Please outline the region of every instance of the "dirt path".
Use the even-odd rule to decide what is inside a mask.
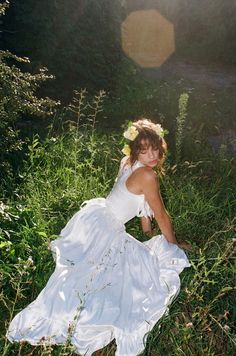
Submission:
[[[177,79],[184,79],[198,82],[198,84],[202,84],[217,89],[225,89],[230,88],[236,90],[236,67],[230,66],[222,66],[197,64],[184,62],[170,62],[165,64],[159,69],[149,69],[145,75],[150,79],[159,78],[163,79],[167,79],[171,77],[175,77]]]

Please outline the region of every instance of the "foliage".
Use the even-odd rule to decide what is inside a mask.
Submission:
[[[196,249],[189,255],[193,267],[181,274],[182,284],[180,295],[170,308],[170,313],[161,320],[149,335],[144,355],[156,354],[161,355],[200,354],[233,354],[234,338],[233,321],[235,317],[233,305],[233,264],[236,197],[233,185],[236,169],[235,160],[228,160],[215,156],[201,161],[180,163],[174,166],[167,162],[165,177],[161,181],[162,191],[166,205],[173,218],[177,235],[190,242]],[[49,242],[56,238],[70,216],[77,211],[84,200],[100,196],[106,196],[112,186],[118,167],[120,156],[120,148],[117,136],[113,134],[101,135],[90,125],[75,126],[68,123],[70,130],[58,137],[51,128],[48,138],[42,143],[36,135],[30,144],[28,158],[21,173],[22,182],[11,197],[1,199],[0,211],[2,223],[0,234],[0,241],[2,252],[0,263],[0,278],[2,289],[0,296],[0,306],[2,318],[0,328],[4,331],[13,315],[23,308],[36,297],[47,281],[55,265],[48,247]],[[48,346],[33,346],[26,344],[10,344],[2,334],[0,350],[2,355],[18,354],[53,355],[75,355],[70,345],[52,347]],[[139,239],[143,236],[139,228],[139,222],[137,217],[127,225],[128,231]],[[113,345],[101,351],[103,355],[113,355],[115,346]],[[77,108],[83,106],[80,97]]]
[[[99,113],[103,111],[103,107],[104,101],[106,97],[106,94],[104,90],[100,90],[98,94],[93,96],[89,97],[87,89],[81,89],[79,92],[75,90],[74,92],[74,96],[71,103],[65,108],[64,115],[67,119],[70,118],[78,130],[82,124],[86,126],[90,125],[93,131],[98,119]]]
[[[223,144],[218,155],[214,155],[204,141],[208,133],[220,131],[223,118],[227,127],[231,122],[227,115],[233,108],[229,92],[213,93],[195,83],[188,83],[184,80],[149,80],[143,71],[126,58],[120,59],[119,45],[116,41],[120,18],[119,5],[117,1],[117,17],[111,18],[114,8],[109,6],[112,2],[105,0],[40,2],[40,6],[33,0],[17,2],[12,1],[12,10],[17,21],[10,29],[15,30],[20,23],[25,36],[11,41],[13,48],[18,40],[17,53],[28,54],[21,51],[24,47],[33,54],[33,64],[27,58],[14,55],[7,51],[1,51],[0,62],[0,130],[1,174],[4,180],[10,175],[10,166],[14,164],[22,144],[15,129],[15,124],[26,117],[44,117],[51,114],[57,103],[48,98],[40,99],[37,94],[40,86],[52,78],[45,69],[37,70],[35,75],[24,71],[25,66],[40,67],[42,62],[54,68],[65,91],[77,87],[112,87],[113,91],[106,96],[102,89],[96,97],[89,96],[87,90],[76,91],[72,102],[63,110],[63,118],[56,117],[48,135],[44,141],[36,134],[28,145],[24,164],[17,173],[18,185],[13,187],[2,183],[0,197],[0,253],[0,311],[1,315],[0,328],[3,332],[0,339],[0,354],[5,355],[75,355],[69,342],[63,346],[51,347],[9,343],[3,335],[12,317],[34,299],[45,285],[54,267],[54,263],[48,248],[49,242],[57,237],[61,229],[85,199],[101,196],[106,196],[112,186],[118,167],[120,148],[117,135],[112,132],[105,134],[95,130],[96,121],[101,121],[100,113],[105,103],[104,126],[118,128],[122,122],[142,115],[147,116],[163,124],[170,131],[169,142],[177,134],[177,163],[173,166],[171,152],[166,165],[166,174],[161,182],[162,192],[167,208],[172,216],[177,236],[190,242],[196,249],[189,255],[192,266],[181,275],[182,285],[179,297],[170,308],[170,313],[163,318],[148,336],[144,355],[213,355],[232,354],[235,345],[233,283],[233,276],[235,256],[235,218],[236,198],[234,189],[236,170],[235,160],[228,158]],[[197,21],[190,23],[189,6],[185,6],[179,26],[190,29],[199,26]],[[128,232],[141,240],[142,236],[137,218],[127,224]],[[171,18],[172,1],[166,1],[163,10]],[[114,344],[101,352],[105,355],[114,355]],[[193,13],[205,11],[204,7],[192,5],[195,9]],[[104,43],[108,44],[105,55],[100,55]],[[7,3],[0,5],[0,13],[4,13]],[[192,55],[194,43],[187,41]],[[197,36],[197,42],[205,32],[200,31]],[[188,106],[188,121],[185,121],[187,102]],[[176,115],[182,121],[176,126]],[[69,86],[63,86],[65,76]],[[214,53],[219,54],[221,43]],[[207,39],[213,41],[214,33]],[[68,11],[71,7],[79,12]],[[60,42],[54,41],[58,34]],[[96,36],[92,37],[92,31],[96,31]],[[204,23],[202,29],[209,28]]]
[[[200,355],[204,354],[213,355],[231,355],[235,346],[235,330],[233,325],[235,318],[235,311],[233,310],[235,287],[233,283],[235,266],[235,226],[236,198],[233,186],[233,181],[236,170],[236,163],[235,159],[228,160],[215,156],[202,161],[186,162],[168,167],[167,174],[163,180],[163,190],[168,197],[167,205],[173,216],[174,222],[178,236],[187,240],[197,247],[191,255],[192,270],[187,271],[183,278],[182,292],[173,306],[170,313],[158,324],[149,336],[147,348],[147,353],[161,355],[167,354],[174,355]]]
[[[233,18],[236,12],[236,7],[231,0],[227,0],[223,2],[220,0],[208,0],[204,1],[204,6],[194,0],[187,1],[185,0],[181,0],[175,4],[179,7],[173,15],[175,19],[177,16],[176,31],[177,46],[180,50],[177,53],[177,57],[185,58],[185,60],[200,61],[204,63],[214,62],[230,64],[235,64],[234,54],[236,49],[234,40],[235,24]]]
[[[56,78],[53,87],[49,85],[45,86],[46,92],[62,100],[67,103],[71,98],[74,88],[88,88],[90,92],[114,87],[116,75],[116,66],[120,59],[119,31],[120,21],[120,2],[107,0],[66,0],[51,1],[43,0],[36,2],[34,0],[12,1],[10,8],[4,20],[6,32],[2,33],[6,48],[13,49],[31,58],[33,71],[45,65]],[[15,32],[15,36],[9,36],[10,32]]]
[[[1,35],[5,48],[16,49],[17,53],[30,56],[32,71],[36,71],[45,64],[56,77],[52,87],[49,80],[44,85],[42,89],[56,97],[62,97],[66,103],[70,102],[74,89],[87,88],[91,94],[105,88],[107,95],[105,102],[105,116],[102,124],[105,129],[119,128],[123,122],[144,115],[162,123],[170,132],[168,143],[174,153],[175,118],[178,114],[178,98],[184,92],[189,94],[188,111],[188,122],[185,128],[185,141],[182,146],[183,157],[191,158],[202,143],[206,143],[206,136],[221,134],[221,131],[234,126],[235,110],[234,92],[223,77],[218,82],[218,87],[214,88],[206,81],[202,83],[194,78],[190,80],[185,75],[181,79],[177,68],[175,74],[168,75],[168,65],[176,61],[185,62],[191,60],[211,63],[204,70],[214,71],[211,61],[233,62],[235,24],[233,15],[226,22],[227,14],[236,8],[229,2],[207,0],[204,6],[200,6],[196,1],[182,1],[160,0],[154,6],[174,24],[176,35],[176,52],[162,67],[151,70],[138,67],[121,52],[120,24],[131,11],[150,7],[143,1],[139,2],[115,1],[76,0],[49,2],[45,0],[38,2],[32,0],[16,1],[12,0],[10,8],[4,17],[4,30]],[[191,151],[193,140],[197,145]],[[226,50],[229,57],[223,56]],[[221,67],[223,71],[227,71],[226,67]]]
[[[41,84],[54,77],[47,74],[47,70],[45,68],[41,69],[37,74],[32,74],[28,72],[24,72],[15,64],[29,63],[29,59],[24,57],[19,57],[7,51],[0,51],[0,134],[0,177],[3,178],[6,174],[11,175],[12,168],[16,165],[16,156],[17,158],[16,152],[22,149],[23,142],[18,136],[19,131],[15,129],[15,125],[19,119],[25,116],[38,117],[42,117],[49,116],[53,113],[55,108],[58,103],[48,97],[44,98],[39,98],[37,95],[37,91]],[[1,5],[1,14],[3,14],[7,6],[7,3]]]
[[[9,1],[6,0],[4,3],[0,4],[0,16],[4,15],[6,10],[9,6]]]
[[[46,66],[57,78],[53,87],[48,85],[47,90],[49,94],[60,98],[68,102],[74,89],[86,87],[90,92],[102,89],[112,91],[116,89],[120,62],[126,58],[121,49],[120,26],[125,17],[129,15],[131,11],[146,9],[150,7],[155,8],[174,24],[176,43],[176,50],[174,57],[181,61],[190,61],[206,63],[210,62],[235,64],[235,43],[234,39],[235,29],[235,6],[232,1],[210,0],[205,1],[203,7],[195,0],[188,1],[184,0],[175,1],[169,0],[160,0],[155,3],[148,4],[144,1],[135,2],[120,0],[116,1],[104,0],[62,0],[52,1],[42,0],[38,2],[31,0],[18,1],[12,0],[10,8],[4,20],[4,30],[1,35],[5,48],[32,59],[31,65],[34,70]]]
[[[170,132],[166,137],[171,152],[175,153],[176,118],[179,114],[179,110],[178,103],[181,95],[185,93],[189,96],[187,106],[187,115],[188,119],[185,124],[184,131],[184,137],[182,143],[182,158],[190,160],[197,158],[201,159],[209,154],[212,149],[211,142],[215,138],[227,146],[227,152],[234,153],[233,140],[227,138],[227,134],[230,130],[234,131],[235,127],[234,113],[236,109],[236,102],[234,98],[234,92],[231,88],[223,87],[212,87],[210,83],[198,81],[182,77],[177,73],[168,74],[165,69],[155,70],[149,72],[142,70],[130,60],[126,59],[121,61],[119,68],[119,73],[116,91],[112,93],[108,92],[107,96],[104,103],[104,114],[100,121],[102,127],[106,130],[115,129],[118,131],[124,122],[144,116],[162,124]]]

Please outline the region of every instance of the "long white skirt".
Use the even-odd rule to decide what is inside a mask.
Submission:
[[[72,217],[61,233],[61,237],[52,242],[51,246],[56,262],[56,267],[47,284],[36,299],[22,311],[14,317],[8,329],[7,336],[10,341],[28,341],[31,345],[46,344],[63,344],[70,340],[79,354],[89,356],[95,351],[103,347],[115,338],[117,346],[116,356],[136,356],[145,348],[145,336],[168,309],[168,306],[179,291],[180,285],[179,273],[190,264],[184,252],[174,244],[168,242],[163,235],[157,235],[145,243],[141,243],[126,232],[123,224],[119,222],[106,206],[106,201],[102,198],[92,200]]]

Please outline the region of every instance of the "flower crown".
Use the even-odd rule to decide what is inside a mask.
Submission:
[[[123,134],[123,135],[126,139],[130,141],[134,141],[138,135],[139,133],[139,132],[132,122],[130,122],[129,126]],[[153,127],[154,130],[158,136],[163,137],[164,137],[165,131],[160,124],[155,124]],[[122,151],[126,156],[130,156],[131,150],[129,144],[126,143],[123,148]]]

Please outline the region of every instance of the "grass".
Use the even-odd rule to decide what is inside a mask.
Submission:
[[[1,196],[0,214],[2,223],[0,233],[1,256],[0,261],[0,276],[1,290],[0,297],[1,329],[0,350],[1,355],[62,355],[67,356],[75,354],[70,344],[59,346],[32,346],[26,343],[10,344],[5,337],[5,331],[12,317],[34,299],[45,285],[54,268],[54,261],[48,248],[49,242],[57,237],[61,229],[72,215],[77,211],[84,200],[101,196],[106,196],[111,188],[118,169],[120,154],[118,138],[115,134],[103,135],[98,133],[93,129],[80,129],[71,127],[70,131],[58,136],[51,133],[42,143],[36,135],[28,147],[28,156],[21,170],[18,184],[10,195],[2,191]],[[171,306],[169,312],[154,328],[148,336],[144,355],[233,355],[235,346],[235,330],[233,324],[235,317],[233,280],[235,269],[235,198],[234,182],[236,171],[235,160],[214,155],[205,160],[189,162],[180,162],[174,166],[169,159],[166,163],[166,176],[161,180],[162,192],[167,207],[173,219],[174,225],[178,236],[190,242],[196,248],[189,255],[192,266],[181,274],[182,286],[180,294]],[[136,218],[127,224],[127,230],[140,240],[142,235]],[[102,355],[114,355],[115,346],[111,345],[102,351]]]

